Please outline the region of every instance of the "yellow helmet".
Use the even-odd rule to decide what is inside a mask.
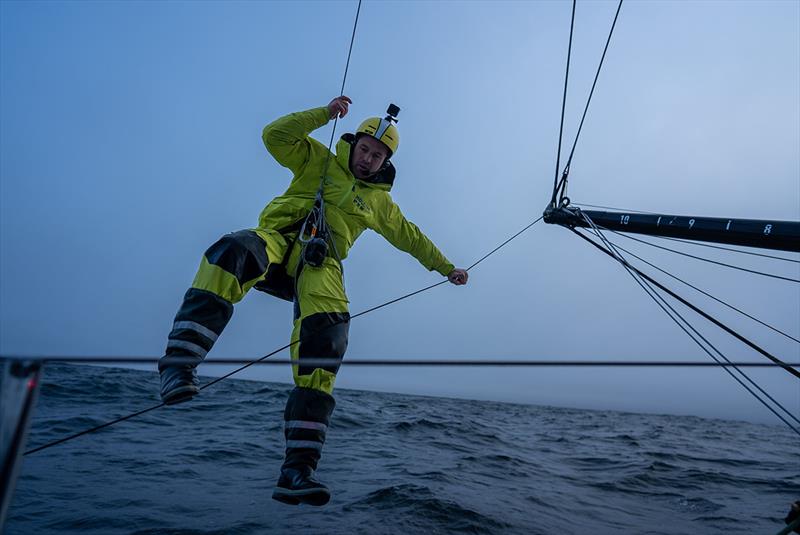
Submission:
[[[395,153],[399,145],[399,132],[394,123],[397,122],[396,116],[399,111],[398,107],[393,104],[389,106],[387,117],[382,119],[378,117],[372,117],[365,120],[360,124],[356,132],[356,138],[360,134],[368,135],[380,141],[387,146],[390,151],[389,158]]]

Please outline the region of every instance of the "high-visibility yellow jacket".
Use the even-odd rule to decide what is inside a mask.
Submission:
[[[327,159],[329,159],[324,188],[325,214],[339,257],[344,259],[353,243],[365,229],[370,228],[382,235],[395,247],[412,255],[425,267],[446,276],[454,267],[422,231],[406,219],[389,194],[394,177],[394,168],[390,167],[369,180],[356,179],[348,168],[353,134],[345,134],[336,144],[336,154],[332,154],[324,145],[308,136],[312,131],[326,124],[330,120],[327,106],[290,114],[264,127],[262,139],[268,151],[279,163],[292,171],[294,176],[286,192],[272,200],[260,214],[258,227],[284,233],[288,229],[296,229],[298,223],[305,219],[313,205]]]

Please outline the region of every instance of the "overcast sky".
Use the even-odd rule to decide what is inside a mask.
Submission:
[[[260,136],[263,126],[281,115],[326,104],[339,91],[357,2],[23,2],[0,2],[0,353],[160,357],[176,310],[205,249],[224,233],[254,226],[262,206],[285,189],[291,177],[264,149]],[[628,2],[623,8],[572,167],[570,196],[576,201],[665,213],[800,221],[800,4],[796,2]],[[569,2],[367,2],[363,5],[345,92],[355,101],[336,133],[351,132],[364,117],[383,113],[389,101],[399,104],[401,140],[393,198],[456,265],[467,266],[538,216],[546,206],[552,186],[570,11]],[[664,315],[619,266],[565,230],[539,223],[475,269],[466,288],[447,285],[353,321],[347,358],[709,359]],[[592,408],[703,415],[774,423],[778,421],[720,369],[512,369],[344,368],[336,386]],[[618,238],[631,250],[794,336],[800,334],[800,285],[701,263]],[[352,313],[440,280],[370,231],[361,236],[345,266]],[[286,343],[291,329],[291,305],[254,291],[241,304],[210,357],[256,358]],[[617,2],[578,2],[565,138],[572,141]],[[669,281],[671,285],[785,360],[800,361],[800,346]],[[782,370],[748,371],[780,401],[800,415],[800,382]],[[683,250],[800,279],[800,265],[680,245]],[[693,322],[733,360],[764,360],[694,315]],[[260,367],[240,377],[291,382],[289,368]],[[332,123],[313,134],[327,144]],[[206,365],[202,375],[227,371]]]

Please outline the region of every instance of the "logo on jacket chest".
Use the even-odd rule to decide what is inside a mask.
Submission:
[[[356,193],[353,197],[353,204],[361,211],[369,215],[372,211],[366,202]]]

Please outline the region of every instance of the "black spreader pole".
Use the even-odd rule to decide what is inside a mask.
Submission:
[[[761,220],[651,214],[581,210],[599,227],[623,232],[666,237],[796,252],[800,252],[800,222],[772,220]],[[588,228],[588,224],[575,207],[549,207],[544,213],[544,219],[546,223]]]

